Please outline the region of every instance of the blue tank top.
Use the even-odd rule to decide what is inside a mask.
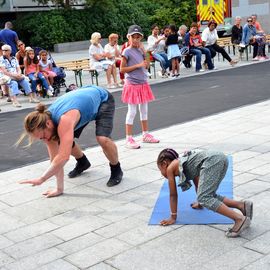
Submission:
[[[53,123],[58,126],[61,116],[67,112],[74,109],[80,111],[81,117],[79,121],[74,130],[76,130],[83,126],[89,122],[95,119],[99,108],[102,103],[108,101],[108,94],[107,90],[103,89],[103,88],[91,85],[92,86],[86,86],[76,90],[70,92],[65,94],[57,99],[47,110],[51,112]]]

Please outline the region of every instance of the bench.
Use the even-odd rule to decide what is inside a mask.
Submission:
[[[87,71],[90,73],[91,79],[92,84],[94,84],[94,79],[95,77],[96,85],[98,85],[98,73],[95,69],[91,69],[89,66],[89,59],[86,58],[84,59],[75,60],[71,61],[57,62],[57,66],[58,66],[62,67],[68,71],[72,71],[74,72],[75,80],[77,86],[82,86],[82,73],[83,71]]]
[[[235,48],[239,48],[238,49],[241,47],[237,44],[235,44],[231,43],[231,37],[223,37],[225,38],[220,38],[217,40],[217,44],[222,47],[227,47],[229,55],[231,51],[231,47],[232,47],[234,56],[235,54]],[[245,48],[246,54],[246,59],[248,62],[249,51],[248,53],[248,48]],[[240,53],[240,57],[242,60],[242,54],[244,53]],[[250,53],[251,51],[251,46],[249,49]]]

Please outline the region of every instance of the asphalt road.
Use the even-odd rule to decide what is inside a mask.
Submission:
[[[269,61],[251,65],[210,73],[205,73],[199,76],[195,76],[176,80],[168,80],[163,83],[151,86],[156,97],[155,101],[149,104],[149,122],[150,130],[161,129],[172,125],[189,121],[213,114],[245,105],[250,104],[269,99],[270,95],[269,79],[270,77],[270,62]],[[41,142],[36,143],[30,148],[15,148],[14,145],[22,131],[23,121],[24,117],[31,109],[29,109],[0,114],[0,171],[10,170],[21,166],[47,159],[47,150]],[[121,92],[117,92],[112,95],[114,95],[116,102],[116,111],[114,124],[113,139],[117,140],[125,137],[124,130],[125,116],[128,107],[120,101]],[[80,145],[84,148],[96,145],[94,129],[94,123],[90,123],[84,131],[79,141]],[[134,133],[139,135],[140,131],[139,118],[137,113],[134,126]]]

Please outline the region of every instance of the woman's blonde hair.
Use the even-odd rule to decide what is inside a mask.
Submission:
[[[111,34],[110,34],[108,38],[110,42],[113,38],[117,38],[117,40],[119,36],[117,35],[119,34],[113,33]]]
[[[99,32],[96,32],[92,33],[90,41],[93,45],[96,45],[100,42],[98,42],[101,37],[101,34]]]
[[[21,144],[25,137],[28,137],[28,144],[25,146],[27,147],[31,146],[33,142],[33,139],[31,135],[35,130],[40,129],[45,129],[46,127],[47,120],[51,120],[51,113],[47,110],[45,105],[41,103],[40,103],[36,106],[35,110],[27,115],[24,120],[24,132],[23,132],[18,140],[15,145],[17,146]]]

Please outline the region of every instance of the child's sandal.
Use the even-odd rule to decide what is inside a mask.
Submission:
[[[251,222],[250,223],[250,219],[249,217],[245,217],[245,218],[242,223],[238,230],[237,231],[233,231],[233,229],[231,228],[224,234],[229,238],[235,238],[239,236],[245,229],[249,227]]]

